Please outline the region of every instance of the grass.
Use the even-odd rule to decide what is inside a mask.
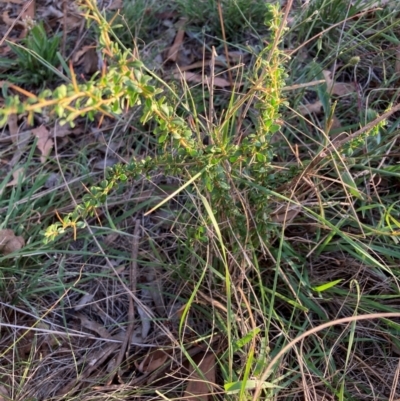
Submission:
[[[0,180],[0,229],[10,229],[25,239],[25,245],[11,254],[0,254],[0,397],[18,400],[183,399],[193,392],[200,399],[249,400],[305,399],[374,400],[399,399],[398,371],[399,321],[398,235],[400,231],[398,171],[398,12],[396,3],[377,7],[366,1],[351,5],[340,0],[313,0],[301,7],[295,3],[291,10],[267,9],[261,1],[201,2],[201,9],[190,0],[171,0],[162,6],[152,1],[138,1],[135,8],[124,2],[120,15],[96,9],[93,2],[83,2],[87,25],[79,38],[75,30],[63,44],[60,36],[43,35],[47,21],[40,26],[40,47],[30,46],[31,35],[21,45],[11,45],[16,58],[0,66],[8,84],[2,84],[4,100],[0,116],[4,127],[0,150],[5,172]],[[165,56],[173,41],[182,17],[186,23],[180,69],[195,61],[214,60],[209,67],[193,69],[201,78],[200,82],[171,78],[174,66]],[[48,136],[56,142],[50,154],[44,155],[38,137],[28,136],[26,141],[10,139],[43,124],[50,133],[60,119],[74,123],[64,136]],[[94,40],[103,59],[103,69],[91,77],[73,58],[78,38],[87,46]],[[235,86],[212,86],[203,75],[239,83]],[[303,105],[321,103],[320,111],[305,113]],[[324,84],[324,70],[332,73],[333,85]],[[340,95],[336,84],[347,84],[351,89]],[[27,80],[39,62],[43,72]],[[12,131],[12,116],[17,115],[18,131]]]

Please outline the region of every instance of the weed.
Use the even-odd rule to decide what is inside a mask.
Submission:
[[[144,71],[144,66],[138,61],[133,61],[129,51],[120,50],[117,44],[111,41],[107,31],[111,29],[97,9],[88,3],[89,16],[96,21],[100,30],[99,37],[103,47],[114,59],[107,72],[99,79],[95,79],[86,84],[77,85],[75,77],[70,85],[63,85],[52,91],[44,91],[38,96],[37,101],[20,102],[17,97],[7,97],[6,106],[2,111],[1,123],[5,124],[8,114],[18,112],[28,112],[28,121],[32,121],[35,112],[41,112],[45,108],[54,113],[65,123],[72,123],[79,115],[87,115],[92,121],[96,113],[120,114],[125,107],[131,107],[138,103],[143,103],[141,122],[144,124],[153,119],[157,123],[154,131],[161,150],[155,153],[161,154],[155,159],[147,159],[139,163],[134,161],[128,166],[117,165],[100,187],[91,189],[91,195],[87,195],[76,211],[65,217],[63,222],[57,223],[48,229],[46,237],[53,240],[57,233],[63,233],[66,227],[76,226],[79,214],[83,213],[84,217],[93,213],[96,207],[105,202],[107,195],[118,182],[137,177],[163,165],[167,173],[186,175],[188,184],[201,177],[205,187],[212,197],[212,204],[220,210],[230,210],[237,219],[242,219],[245,214],[236,198],[239,194],[238,190],[245,192],[243,173],[252,181],[261,185],[268,183],[269,165],[274,155],[270,145],[270,138],[279,128],[277,120],[282,102],[280,91],[284,84],[285,75],[282,66],[282,58],[277,45],[279,38],[272,36],[270,47],[260,54],[255,77],[256,85],[247,98],[250,102],[256,96],[259,112],[259,121],[256,132],[238,140],[227,131],[228,127],[235,125],[236,115],[234,111],[243,103],[243,99],[234,103],[224,123],[217,129],[210,133],[210,145],[205,146],[192,136],[192,131],[185,121],[175,113],[174,107],[166,103],[166,98],[160,95],[162,90],[153,86],[150,75]],[[279,13],[271,6],[271,12],[266,19],[273,34],[277,35],[280,27]],[[265,211],[259,210],[255,218],[258,224],[267,221]],[[181,166],[192,163],[193,169],[186,172]],[[238,182],[232,182],[231,177],[238,177]],[[256,199],[250,199],[250,204],[257,204]],[[249,224],[244,221],[237,226]]]
[[[59,61],[58,53],[61,37],[58,33],[49,37],[46,32],[43,23],[39,22],[29,29],[27,36],[18,44],[10,42],[8,43],[16,58],[15,60],[4,59],[0,59],[0,67],[5,67],[16,72],[16,75],[6,74],[7,78],[12,82],[27,84],[32,84],[36,86],[44,84],[54,79],[56,73],[55,69]]]

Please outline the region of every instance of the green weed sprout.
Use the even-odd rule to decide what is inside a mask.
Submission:
[[[7,74],[7,79],[15,83],[39,85],[54,78],[55,75],[54,70],[55,66],[60,62],[57,54],[61,39],[61,35],[57,34],[49,37],[46,32],[42,22],[34,25],[29,31],[26,37],[19,44],[8,42],[8,44],[16,56],[15,60],[10,61],[9,58],[5,59],[0,59],[0,66],[5,66],[17,72],[14,76]]]

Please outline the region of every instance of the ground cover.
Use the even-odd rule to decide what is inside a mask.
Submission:
[[[1,81],[0,142],[0,400],[184,399],[399,400],[399,250],[399,106],[398,102],[400,9],[397,2],[326,0],[267,4],[263,1],[220,0],[216,1],[170,0],[164,3],[148,0],[67,2],[2,0],[1,5],[0,77]]]

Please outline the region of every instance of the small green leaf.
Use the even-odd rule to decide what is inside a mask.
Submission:
[[[335,286],[344,280],[342,279],[338,279],[318,286],[312,287],[311,287],[313,291],[320,292],[326,291],[327,290]]]
[[[261,331],[259,330],[261,329],[257,328],[253,330],[252,330],[247,334],[243,337],[237,341],[236,341],[234,345],[234,349],[237,350],[244,347],[247,344]]]

